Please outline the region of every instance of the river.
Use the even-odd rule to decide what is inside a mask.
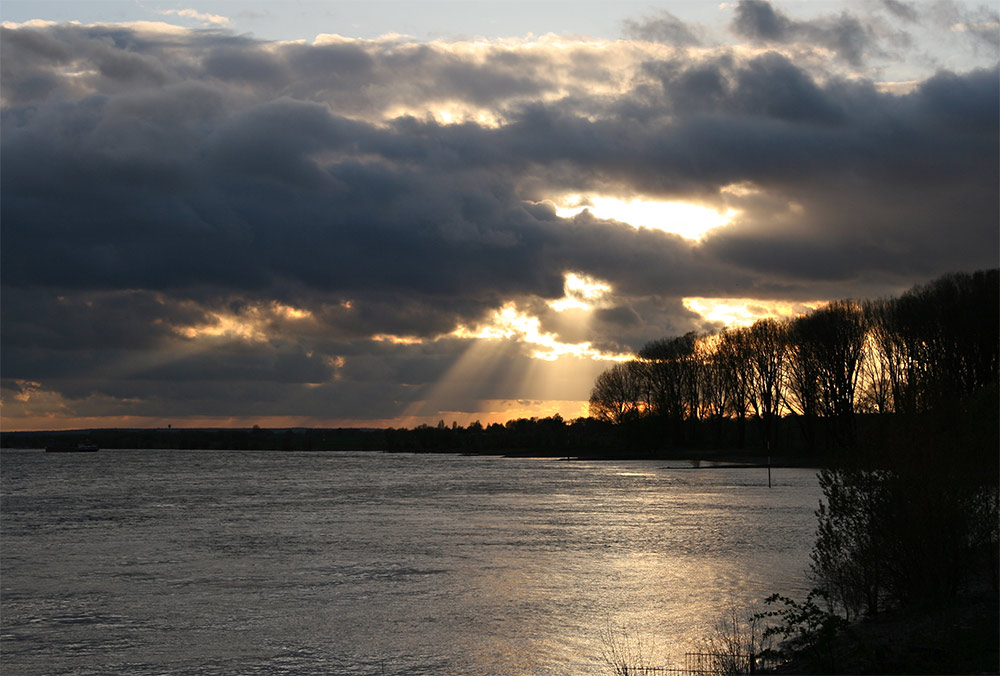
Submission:
[[[609,674],[600,657],[608,633],[642,639],[654,664],[677,664],[734,604],[747,607],[774,592],[803,596],[820,492],[814,470],[775,468],[770,489],[766,469],[693,468],[679,461],[600,462],[402,454],[104,450],[96,453],[52,454],[29,450],[0,452],[0,655],[5,673],[25,675],[247,674],[440,675],[495,676]]]

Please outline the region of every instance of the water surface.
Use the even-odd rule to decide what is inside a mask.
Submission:
[[[820,492],[813,470],[774,469],[771,490],[764,469],[672,469],[669,462],[595,462],[405,454],[158,451],[105,451],[89,454],[46,454],[37,450],[0,453],[2,634],[0,648],[6,674],[454,674],[482,676],[603,674],[601,633],[609,626],[658,645],[657,662],[678,661],[732,603],[756,602],[773,592],[802,594]]]

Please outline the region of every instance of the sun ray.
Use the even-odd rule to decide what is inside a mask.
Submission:
[[[432,422],[445,411],[464,410],[469,413],[474,413],[479,409],[478,401],[484,398],[484,388],[490,386],[495,391],[508,391],[522,376],[521,370],[525,360],[516,358],[518,346],[510,341],[471,340],[462,354],[441,378],[427,389],[420,398],[410,403],[401,415],[401,419],[426,423]]]
[[[600,361],[625,361],[632,355],[605,352],[593,347],[590,341],[575,343],[563,343],[554,333],[542,331],[540,320],[519,310],[515,303],[510,302],[494,312],[488,321],[474,328],[461,325],[451,335],[458,338],[490,340],[508,340],[513,339],[534,347],[531,356],[536,359],[553,360],[566,356],[583,357]]]

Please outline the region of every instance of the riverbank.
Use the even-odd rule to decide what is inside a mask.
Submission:
[[[420,426],[413,429],[303,428],[281,429],[245,428],[185,429],[95,429],[64,431],[0,432],[0,448],[39,448],[91,439],[103,449],[249,450],[272,451],[377,451],[423,453],[456,453],[471,455],[628,460],[694,459],[743,465],[766,466],[768,453],[760,444],[734,445],[716,443],[665,445],[636,442],[620,434],[615,426],[591,419],[580,419],[567,423],[557,416],[538,420],[520,420],[486,426],[475,424],[465,428],[440,424],[436,427]],[[771,466],[815,466],[820,461],[816,454],[796,453],[790,448],[782,448],[782,456],[772,455]]]
[[[958,596],[947,608],[928,610],[909,608],[889,611],[853,624],[823,649],[812,653],[802,653],[769,673],[779,674],[1000,674],[1000,600],[995,589],[981,588]]]
[[[672,449],[661,453],[609,454],[601,454],[571,457],[566,459],[575,460],[648,460],[691,463],[687,466],[671,466],[670,469],[701,469],[717,467],[740,468],[821,468],[819,458],[782,455],[769,456],[736,452],[729,450]]]

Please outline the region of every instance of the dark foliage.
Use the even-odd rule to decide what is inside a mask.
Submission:
[[[653,341],[642,349],[635,360],[615,365],[598,378],[590,398],[591,416],[617,425],[617,435],[627,444],[650,453],[680,449],[741,449],[761,453],[832,458],[847,448],[865,445],[897,428],[913,428],[913,415],[947,423],[960,413],[958,407],[996,386],[1000,361],[1000,270],[948,275],[910,290],[898,298],[859,302],[851,300],[835,301],[812,313],[787,320],[764,319],[748,326],[700,336],[693,334]],[[975,429],[996,420],[996,412],[984,412],[989,419],[969,421]],[[748,435],[748,423],[760,433]]]
[[[780,652],[785,656],[794,656],[801,664],[809,666],[809,673],[839,673],[841,645],[839,641],[842,631],[850,625],[844,618],[828,609],[829,599],[825,592],[813,589],[802,602],[775,593],[764,601],[769,607],[778,606],[778,610],[769,610],[758,613],[756,617],[771,623],[764,633],[765,637],[779,636],[782,640]]]
[[[58,444],[73,445],[86,439],[105,449],[261,450],[272,451],[349,451],[442,452],[547,456],[583,455],[609,457],[623,456],[628,452],[609,423],[585,418],[566,423],[559,415],[551,417],[512,420],[503,425],[493,424],[485,427],[477,421],[464,428],[453,424],[447,427],[442,420],[437,426],[422,425],[412,429],[321,429],[315,428],[271,429],[106,429],[63,432],[8,432],[0,435],[0,444],[6,448],[42,448]]]

